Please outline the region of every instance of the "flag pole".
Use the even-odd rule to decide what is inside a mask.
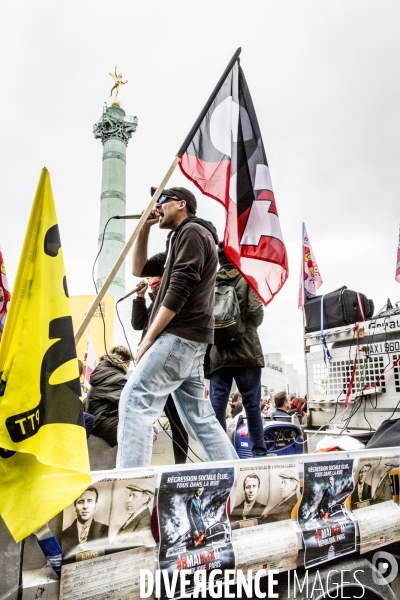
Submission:
[[[233,66],[238,59],[240,55],[241,51],[241,47],[239,47],[234,54],[217,84],[209,98],[191,129],[185,139],[183,143],[178,152],[178,155],[181,155],[185,153],[206,113],[207,113],[211,105],[222,86]]]
[[[77,345],[88,325],[96,310],[107,291],[130,249],[137,238],[143,226],[176,167],[180,161],[180,156],[175,156],[173,161],[161,183],[155,192],[135,228],[102,286],[96,297],[90,306],[83,320],[79,326],[75,334],[75,344]]]
[[[301,265],[301,271],[302,291],[302,298],[303,316],[304,317],[305,292],[304,283],[304,276],[303,278],[304,270],[304,233],[305,225],[303,221],[302,226],[302,231],[301,248],[302,252]],[[305,329],[305,321],[303,317],[304,326]]]
[[[185,139],[163,180],[153,196],[147,208],[144,212],[132,234],[113,267],[93,302],[90,306],[84,318],[75,334],[75,344],[78,343],[106,292],[129,251],[139,234],[147,218],[176,167],[180,161],[181,155],[185,152],[200,124],[223,84],[233,66],[238,59],[242,49],[239,47],[234,54],[208,100],[194,124]]]
[[[305,369],[306,381],[307,411],[306,415],[307,421],[308,424],[309,408],[309,403],[310,399],[309,392],[309,385],[307,365],[306,346],[305,333],[306,335],[305,306],[305,296],[304,279],[303,275],[304,271],[304,229],[305,225],[303,221],[302,223],[301,252],[302,250],[301,268],[302,296],[302,305],[303,333],[303,356]]]

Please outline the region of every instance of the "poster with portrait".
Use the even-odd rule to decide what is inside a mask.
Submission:
[[[355,510],[372,505],[376,505],[393,499],[394,491],[393,479],[395,470],[399,469],[399,455],[390,455],[392,456],[372,457],[363,457],[359,459],[355,475],[355,485],[354,490],[351,496],[351,509]]]
[[[344,459],[331,461],[309,462],[304,463],[304,482],[303,493],[298,511],[298,523],[302,532],[305,551],[304,566],[308,568],[328,561],[356,550],[356,542],[355,525],[345,505],[346,500],[353,491],[353,459]]]
[[[236,492],[230,516],[234,548],[236,556],[237,568],[244,570],[250,569],[254,572],[260,569],[271,569],[288,570],[296,568],[298,551],[297,535],[292,524],[292,519],[295,515],[299,496],[299,477],[296,463],[291,462],[275,464],[246,461],[243,465],[238,467]],[[267,538],[269,543],[265,544]]]
[[[85,560],[123,549],[141,546],[156,546],[150,527],[151,513],[154,502],[156,475],[150,475],[139,478],[101,480],[90,486],[77,498],[73,505],[64,510],[63,515],[62,547],[63,555],[63,563]]]
[[[360,552],[364,553],[394,542],[400,540],[400,507],[393,499],[395,492],[395,471],[398,471],[399,463],[399,455],[377,457],[363,457],[359,459],[355,474],[355,487],[350,499],[350,505],[358,525],[360,540]]]
[[[154,569],[154,548],[156,544],[150,526],[156,488],[156,476],[152,474],[147,476],[127,478],[103,479],[89,486],[76,500],[73,505],[64,510],[62,538],[63,562],[60,589],[60,600],[83,600],[95,597],[96,594],[107,594],[108,600],[139,598],[139,575],[142,568]]]
[[[227,504],[234,482],[234,467],[204,469],[166,472],[161,475],[157,504],[160,536],[159,559],[159,569],[168,572],[169,581],[172,581],[173,573],[185,570],[188,574],[187,578],[190,583],[186,590],[189,595],[194,589],[194,573],[199,570],[204,570],[206,578],[213,569],[235,569],[235,558],[231,538],[231,531],[227,511]],[[163,580],[161,586],[161,598],[167,597]],[[180,587],[178,581],[174,597],[179,597]]]
[[[236,495],[230,515],[232,530],[260,525],[291,519],[294,514],[294,509],[297,503],[299,495],[299,477],[296,463],[263,464],[247,461],[244,465],[238,468],[237,478]]]

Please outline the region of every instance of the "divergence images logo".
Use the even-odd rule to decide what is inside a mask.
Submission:
[[[378,573],[374,572],[372,573],[373,581],[378,585],[385,585],[390,583],[394,580],[398,573],[398,565],[396,559],[390,554],[383,551],[379,551],[374,554],[372,558],[372,562],[378,571]]]

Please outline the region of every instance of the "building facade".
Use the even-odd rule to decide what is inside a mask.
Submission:
[[[283,391],[303,397],[306,393],[306,379],[305,374],[299,372],[294,368],[292,364],[288,364],[281,359],[281,353],[270,353],[264,355],[265,361],[265,366],[262,370],[262,375],[261,379],[262,391],[263,396],[270,396],[278,392]]]

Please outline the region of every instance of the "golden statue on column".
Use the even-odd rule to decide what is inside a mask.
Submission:
[[[115,68],[115,73],[110,73],[110,75],[114,80],[114,84],[111,90],[110,97],[111,97],[115,89],[115,94],[114,98],[113,103],[120,103],[117,99],[119,89],[121,85],[125,85],[129,81],[123,81],[122,78],[122,74],[117,74],[117,65]]]

